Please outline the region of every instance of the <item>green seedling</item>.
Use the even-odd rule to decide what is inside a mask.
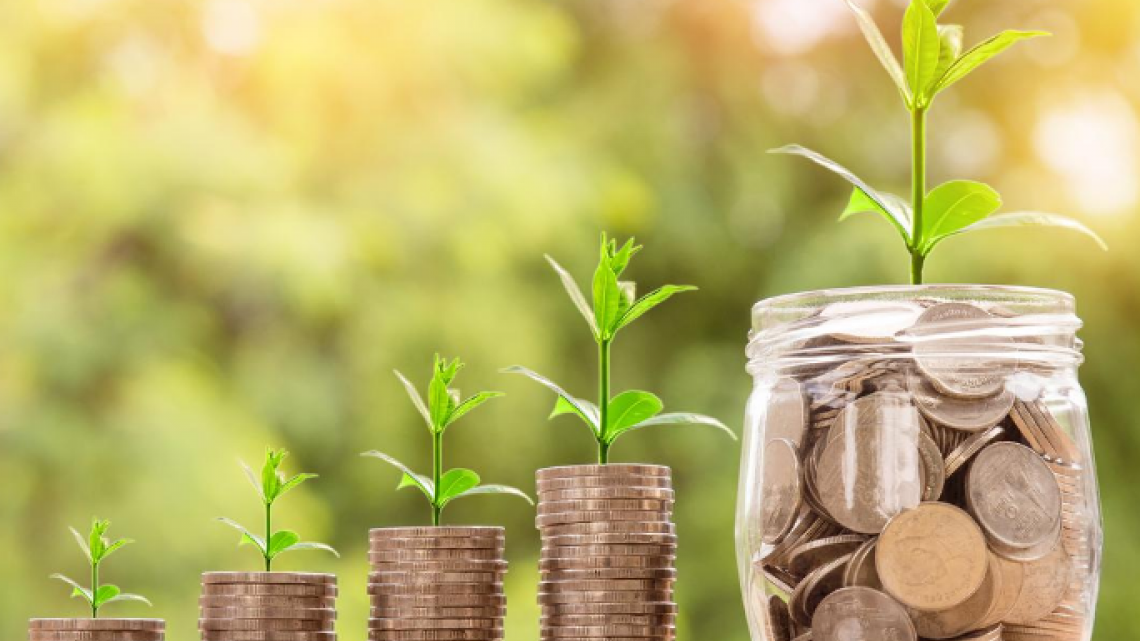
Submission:
[[[677,293],[695,290],[692,286],[664,285],[637,299],[635,283],[620,280],[631,259],[642,248],[631,239],[619,248],[615,240],[609,240],[604,233],[601,239],[600,259],[592,283],[592,307],[572,276],[551,257],[546,257],[558,275],[571,300],[588,324],[598,348],[599,370],[598,404],[572,396],[548,378],[521,366],[507,367],[504,372],[524,375],[553,391],[558,397],[551,417],[570,413],[580,418],[590,429],[597,443],[599,464],[608,463],[610,449],[618,437],[631,431],[657,425],[701,424],[720,428],[735,439],[735,434],[721,422],[711,417],[690,413],[662,413],[663,403],[659,397],[647,391],[629,390],[611,398],[611,379],[610,375],[611,347],[618,333],[639,318]]]
[[[317,478],[316,474],[300,473],[288,478],[280,469],[281,464],[288,454],[285,450],[267,449],[265,460],[259,477],[252,468],[243,462],[241,464],[249,481],[257,492],[264,507],[264,536],[257,535],[231,519],[220,516],[217,520],[241,532],[240,545],[249,544],[255,546],[262,556],[266,573],[271,570],[273,560],[281,553],[302,550],[323,550],[340,557],[336,550],[323,543],[301,541],[298,534],[289,530],[281,530],[274,532],[272,528],[272,508],[275,502],[286,493],[312,478]]]
[[[443,460],[443,437],[448,428],[461,418],[490,399],[502,396],[500,392],[480,392],[462,401],[458,390],[451,389],[450,386],[463,366],[459,359],[448,361],[436,354],[426,403],[412,383],[399,372],[394,372],[402,383],[416,408],[423,418],[432,437],[433,468],[431,477],[419,474],[391,456],[375,450],[363,453],[362,456],[378,458],[397,468],[403,475],[397,488],[414,487],[419,489],[430,502],[433,525],[439,526],[443,509],[453,500],[464,497],[489,494],[508,494],[520,497],[533,505],[533,501],[527,494],[516,488],[497,484],[481,484],[481,477],[471,469],[457,468],[444,471]]]
[[[72,597],[81,597],[89,604],[92,618],[97,618],[101,607],[110,603],[124,601],[136,601],[151,605],[150,601],[139,595],[122,592],[116,585],[100,583],[100,571],[102,562],[114,552],[134,541],[127,539],[120,539],[112,541],[104,536],[111,525],[109,521],[95,518],[92,523],[89,534],[86,538],[74,528],[69,528],[90,564],[91,588],[85,588],[75,581],[61,574],[54,574],[50,577],[66,583],[72,587]]]
[[[963,26],[937,23],[950,0],[911,0],[904,17],[902,28],[903,64],[899,63],[870,15],[851,0],[846,0],[873,52],[888,72],[910,115],[912,146],[912,191],[909,202],[903,197],[874,188],[841,165],[818,153],[797,145],[782,147],[771,152],[802,156],[839,175],[855,187],[848,205],[839,217],[840,221],[859,213],[878,213],[900,234],[910,255],[910,275],[912,284],[922,284],[925,261],[935,247],[945,239],[961,234],[993,228],[1038,225],[1066,228],[1089,236],[1104,250],[1106,245],[1095,233],[1077,221],[1051,213],[1025,212],[995,214],[1002,206],[1002,199],[992,187],[976,181],[953,180],[926,191],[927,115],[936,97],[989,60],[1018,42],[1050,34],[1040,31],[1003,31],[963,52]]]

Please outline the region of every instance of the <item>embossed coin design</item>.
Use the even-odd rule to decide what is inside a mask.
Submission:
[[[1061,493],[1056,479],[1042,458],[1025,446],[1010,442],[991,444],[975,457],[967,478],[967,499],[970,510],[989,538],[1000,546],[1022,549],[1035,548],[1056,539],[1061,522]]]
[[[917,641],[917,634],[909,615],[900,604],[884,593],[866,587],[850,587],[837,590],[825,598],[816,609],[812,621],[812,627],[809,638],[813,641],[880,641],[889,639],[893,641]]]

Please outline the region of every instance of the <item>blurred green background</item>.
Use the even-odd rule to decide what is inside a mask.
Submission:
[[[156,607],[112,606],[120,616],[165,616],[174,641],[194,639],[199,572],[257,568],[257,560],[215,516],[257,523],[258,505],[236,462],[257,462],[267,444],[293,450],[287,469],[322,474],[280,504],[277,522],[340,548],[341,561],[316,552],[283,556],[282,567],[340,574],[342,639],[364,639],[367,528],[427,521],[426,505],[413,491],[395,492],[396,473],[357,454],[377,447],[426,469],[428,438],[391,370],[398,367],[424,385],[436,350],[468,360],[459,387],[508,392],[449,434],[449,463],[479,469],[486,480],[532,488],[535,468],[590,460],[592,440],[572,419],[546,420],[553,398],[533,383],[496,373],[504,365],[524,363],[585,396],[594,388],[592,341],[541,255],[552,253],[585,282],[593,266],[598,231],[637,236],[647,247],[629,273],[646,288],[669,282],[700,285],[644,319],[616,345],[615,386],[657,390],[671,409],[709,413],[739,427],[750,382],[742,367],[750,304],[763,297],[797,290],[904,281],[907,260],[893,232],[873,216],[835,224],[848,193],[842,182],[801,160],[768,156],[765,149],[795,140],[828,154],[884,187],[907,193],[908,162],[906,113],[840,0],[326,0],[46,0],[0,3],[0,505],[0,637],[22,638],[28,617],[82,615],[83,609],[49,573],[83,574],[83,560],[66,530],[96,514],[114,521],[111,533],[139,540],[105,568],[105,579],[150,596]],[[958,0],[946,17],[966,25],[968,45],[1003,27],[1045,28],[1058,35],[1021,46],[941,97],[932,116],[932,184],[957,176],[992,182],[1011,208],[1057,211],[1080,218],[1108,238],[1112,253],[1060,231],[995,232],[946,242],[929,263],[928,280],[1040,285],[1073,291],[1086,322],[1083,376],[1092,411],[1108,533],[1097,640],[1135,639],[1140,626],[1133,587],[1140,564],[1140,514],[1134,503],[1140,445],[1136,422],[1140,253],[1136,252],[1140,164],[1140,6],[1131,0]],[[709,429],[681,428],[623,438],[614,458],[670,464],[677,473],[681,639],[746,641],[732,544],[738,448]],[[445,516],[451,523],[506,524],[510,543],[508,639],[536,639],[534,514],[516,499],[488,497],[457,503]],[[902,3],[865,1],[895,45]]]

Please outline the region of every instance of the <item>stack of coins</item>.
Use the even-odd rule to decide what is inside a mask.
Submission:
[[[505,533],[501,527],[406,527],[370,530],[369,560],[371,569],[368,586],[370,600],[369,641],[495,641],[503,639],[503,624],[506,608],[503,580],[508,565],[504,559]]]
[[[29,641],[164,641],[165,621],[157,619],[32,619],[29,623]]]
[[[543,641],[614,639],[674,640],[677,607],[674,601],[676,534],[671,519],[674,498],[669,467],[615,464],[547,468],[536,473],[539,497],[537,523],[541,535],[540,582],[538,598],[542,614],[540,634]]]
[[[210,572],[202,575],[199,628],[202,641],[336,641],[335,629],[337,585],[335,575],[325,574],[281,572]]]
[[[812,321],[827,332],[810,340],[802,366],[791,368],[766,397],[764,450],[758,506],[750,508],[754,572],[749,587],[750,610],[771,639],[829,641],[856,638],[979,641],[1082,641],[1089,634],[1099,538],[1088,452],[1072,438],[1072,425],[1081,419],[1083,409],[1054,388],[1056,372],[1031,357],[1044,339],[1025,335],[1009,312],[962,303],[868,303],[821,313]],[[838,322],[847,311],[875,321],[851,324]]]

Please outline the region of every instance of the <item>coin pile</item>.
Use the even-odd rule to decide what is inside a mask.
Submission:
[[[1042,347],[1043,339],[1019,334],[1009,312],[962,303],[845,302],[813,319],[824,332],[803,346],[805,356],[773,385],[762,412],[765,430],[761,484],[753,556],[754,577],[749,596],[770,640],[842,641],[852,638],[908,640],[1011,641],[1082,641],[1089,634],[1098,533],[1086,455],[1061,422],[1081,420],[1081,410],[1056,389],[1045,364],[1017,358]],[[859,324],[840,322],[850,314],[865,319]]]
[[[370,530],[368,594],[370,598],[369,641],[495,641],[503,639],[503,624],[506,608],[503,580],[508,564],[504,559],[505,531],[501,527],[405,527]]]
[[[337,584],[335,575],[327,574],[283,572],[209,572],[202,575],[199,628],[202,641],[336,641],[335,631]]]
[[[165,621],[157,619],[32,619],[29,623],[29,641],[164,641]]]
[[[540,638],[545,641],[604,639],[674,640],[677,607],[674,601],[676,534],[671,519],[674,498],[669,467],[613,464],[546,468],[536,473],[539,497],[537,523],[542,542],[538,601],[542,612]]]

